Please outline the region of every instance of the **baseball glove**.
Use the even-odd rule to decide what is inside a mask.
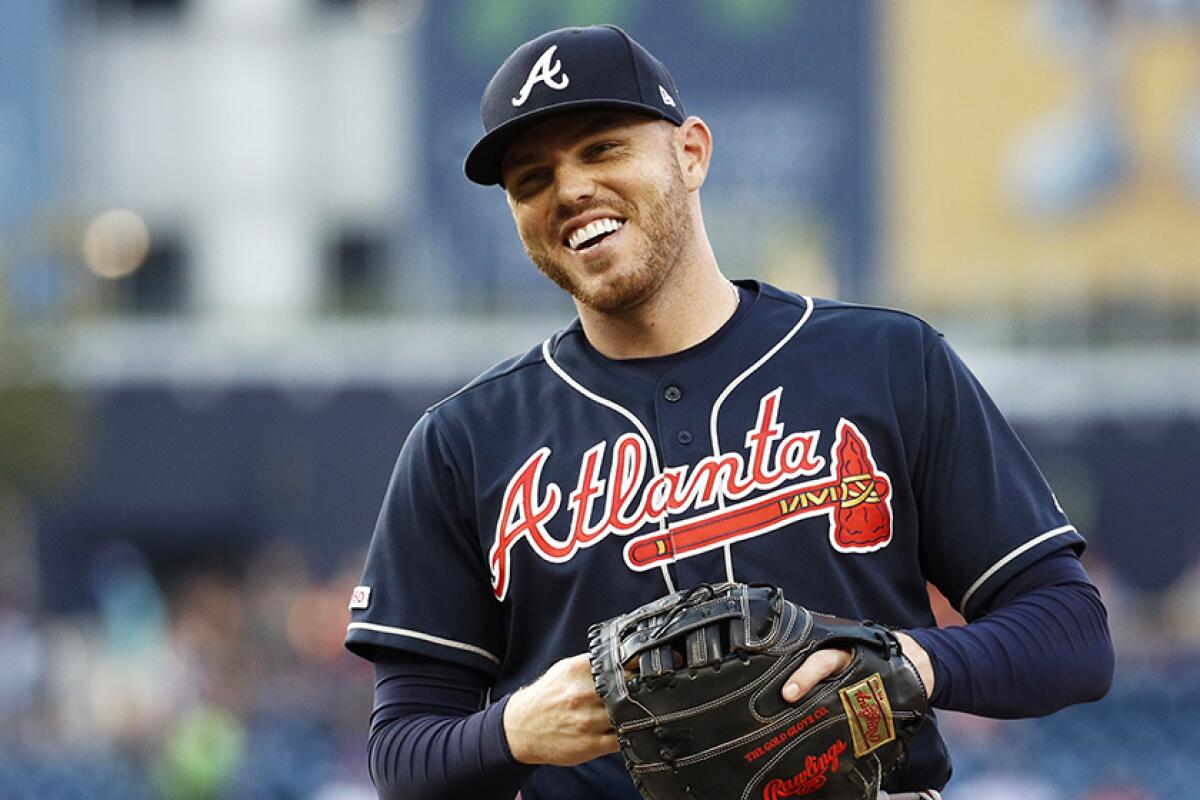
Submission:
[[[641,795],[648,800],[771,800],[799,796],[829,800],[875,800],[883,780],[897,767],[928,706],[923,683],[892,633],[879,623],[850,621],[814,613],[786,600],[781,589],[772,586],[728,583],[700,586],[666,596],[629,613],[590,627],[589,648],[595,686],[616,729],[625,763]],[[795,704],[784,701],[780,692],[787,679],[815,649],[841,646],[854,652],[849,667],[823,681]]]

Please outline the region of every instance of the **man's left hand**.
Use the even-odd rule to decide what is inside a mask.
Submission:
[[[829,648],[816,651],[793,673],[783,687],[782,696],[788,702],[794,702],[804,697],[822,680],[841,671],[849,665],[852,655],[849,650],[838,648]],[[925,686],[927,696],[932,697],[934,685],[934,671],[928,654],[922,646],[909,636],[897,630],[894,634],[901,645],[902,651],[912,662]]]

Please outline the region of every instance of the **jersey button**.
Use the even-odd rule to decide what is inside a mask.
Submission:
[[[693,441],[693,436],[688,430],[682,430],[677,433],[677,440],[680,444],[687,445]]]
[[[670,385],[665,388],[663,397],[669,402],[677,402],[682,396],[682,392],[680,388],[674,385]]]

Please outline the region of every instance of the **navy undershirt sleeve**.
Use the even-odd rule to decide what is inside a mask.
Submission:
[[[469,797],[479,800],[511,800],[534,768],[514,760],[503,731],[503,713],[509,697],[484,708],[488,679],[483,673],[454,663],[418,655],[397,653],[379,657],[375,663],[375,699],[368,750],[369,772],[381,800],[454,800]]]
[[[929,653],[934,669],[934,688],[931,706],[997,718],[1019,718],[1046,715],[1072,704],[1101,699],[1111,686],[1114,669],[1114,654],[1105,611],[1099,593],[1071,548],[1064,548],[1031,564],[998,589],[985,615],[965,626],[906,630]]]

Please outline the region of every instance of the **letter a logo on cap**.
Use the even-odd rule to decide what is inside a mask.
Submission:
[[[562,71],[561,59],[550,65],[558,45],[551,45],[536,61],[519,94],[511,100],[513,106],[521,106],[528,100],[531,90],[536,83],[541,82],[550,88],[557,90],[565,89],[569,83],[569,77],[563,73],[559,81],[554,80]]]

